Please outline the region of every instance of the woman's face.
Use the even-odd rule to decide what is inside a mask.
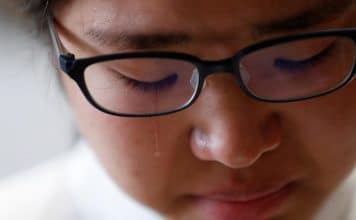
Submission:
[[[356,102],[352,101],[356,94],[356,84],[352,83],[330,95],[306,101],[284,104],[263,103],[249,98],[242,92],[232,74],[216,74],[208,78],[200,96],[192,106],[184,111],[166,116],[147,118],[131,118],[117,117],[102,113],[88,103],[74,82],[62,74],[65,87],[76,115],[81,132],[93,147],[102,163],[117,184],[135,199],[157,211],[168,219],[205,220],[234,219],[308,219],[315,213],[325,199],[350,172],[354,167],[356,159]],[[230,56],[243,47],[264,39],[298,32],[329,28],[355,26],[353,8],[346,5],[351,1],[338,1],[234,0],[217,1],[205,0],[180,0],[175,1],[153,0],[149,1],[141,0],[132,1],[116,0],[76,0],[72,1],[62,1],[55,7],[55,14],[58,24],[57,30],[66,49],[79,57],[85,57],[108,53],[142,50],[159,50],[185,52],[209,60],[219,60]],[[174,40],[168,45],[153,44],[150,37],[157,35],[188,35],[190,39],[182,43]],[[292,27],[293,18],[299,18],[300,31]],[[336,15],[322,15],[322,13],[336,11]],[[310,26],[308,21],[321,21]],[[329,6],[337,10],[327,10]],[[306,22],[300,20],[306,18]]]

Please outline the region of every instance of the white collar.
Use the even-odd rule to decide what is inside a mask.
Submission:
[[[152,211],[134,200],[117,187],[97,160],[95,155],[85,142],[81,141],[76,148],[72,158],[68,164],[69,184],[68,184],[70,192],[73,198],[75,207],[76,219],[85,220],[136,220],[140,219],[149,220],[157,220],[162,219]]]
[[[342,182],[338,188],[331,194],[320,210],[318,214],[314,220],[356,220],[356,188],[356,167],[354,170],[346,180]]]
[[[149,220],[161,220],[162,218],[158,214],[137,202],[120,189],[111,179],[98,161],[95,155],[89,146],[83,140],[76,147],[68,166],[68,184],[70,192],[73,198],[77,215],[76,219],[85,220],[136,220],[140,219]],[[314,220],[345,220],[352,219],[355,217],[349,216],[352,209],[352,202],[356,204],[355,193],[356,175],[356,171],[331,195],[329,199],[321,209]],[[355,215],[356,213],[350,214]]]

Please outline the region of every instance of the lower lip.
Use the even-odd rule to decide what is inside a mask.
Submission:
[[[267,196],[257,199],[246,202],[227,202],[218,200],[210,199],[206,197],[199,196],[194,198],[195,207],[199,213],[199,216],[204,215],[203,219],[208,220],[247,220],[263,220],[268,219],[280,213],[287,204],[287,200],[291,195],[294,190],[295,186],[294,184],[290,184],[276,192]]]

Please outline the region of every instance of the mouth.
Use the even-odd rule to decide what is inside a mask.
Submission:
[[[244,191],[240,191],[225,189],[218,191],[201,194],[192,196],[194,206],[199,213],[199,215],[203,215],[205,220],[264,220],[276,215],[282,211],[291,202],[290,197],[296,189],[297,183],[295,181],[281,184],[277,184],[273,186],[256,190]]]

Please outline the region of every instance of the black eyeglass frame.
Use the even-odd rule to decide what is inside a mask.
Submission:
[[[54,21],[52,16],[48,16],[48,25],[50,34],[59,63],[60,69],[76,82],[89,103],[99,110],[105,113],[117,116],[130,117],[148,117],[165,115],[181,111],[191,106],[198,97],[203,87],[204,82],[207,77],[212,74],[223,73],[230,73],[234,75],[244,93],[255,100],[273,103],[283,103],[301,101],[326,95],[335,91],[347,85],[354,77],[356,73],[355,62],[355,57],[352,70],[347,78],[337,86],[326,91],[315,95],[298,98],[294,98],[281,100],[272,100],[259,97],[250,92],[243,82],[240,72],[239,65],[234,65],[240,63],[241,59],[247,55],[259,50],[283,43],[297,40],[310,39],[320,37],[334,36],[351,38],[356,46],[356,28],[349,28],[333,29],[290,35],[263,41],[243,48],[227,59],[212,61],[206,61],[189,54],[174,52],[151,51],[145,52],[133,52],[102,55],[86,58],[76,59],[74,54],[65,52],[64,48],[55,29]],[[171,111],[162,112],[150,114],[134,114],[113,112],[103,107],[97,103],[91,95],[85,83],[84,71],[89,66],[96,63],[127,58],[156,58],[180,60],[193,64],[198,69],[199,77],[198,85],[190,100],[180,107]]]

